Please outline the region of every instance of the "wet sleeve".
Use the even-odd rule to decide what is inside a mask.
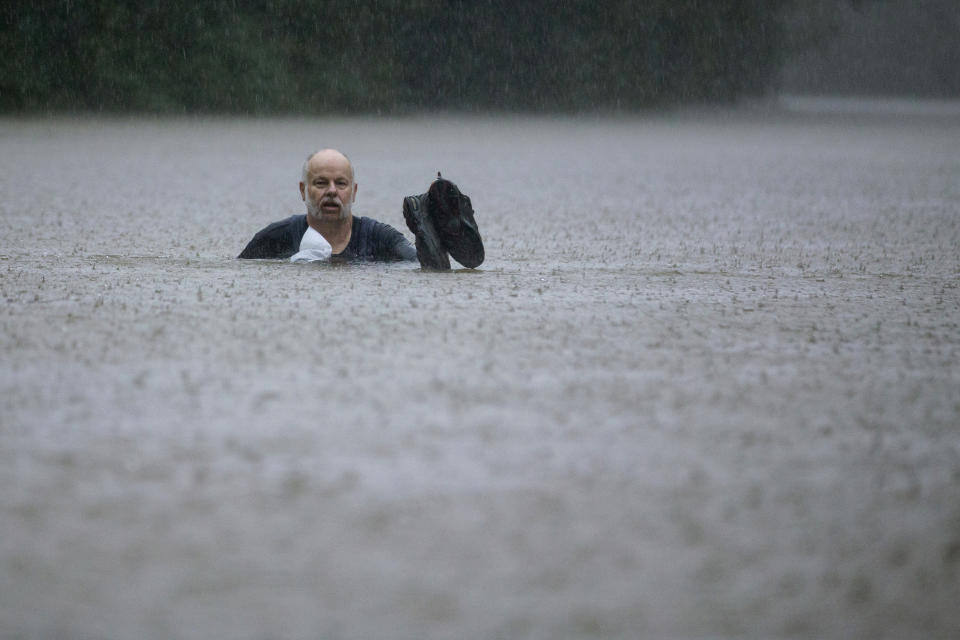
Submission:
[[[256,259],[287,258],[296,253],[296,248],[291,245],[289,221],[282,221],[270,225],[259,231],[237,257],[241,259]]]
[[[400,232],[390,225],[382,223],[378,223],[376,230],[377,259],[412,261],[417,261],[417,256],[416,249]]]
[[[418,259],[415,247],[401,234],[397,230],[395,232],[399,238],[396,243],[394,248],[395,252],[400,260],[409,261],[415,261]]]

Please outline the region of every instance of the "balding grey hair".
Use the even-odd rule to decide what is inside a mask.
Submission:
[[[343,155],[347,160],[350,165],[353,183],[356,184],[356,169],[351,159],[346,154],[339,150],[327,147],[328,148],[322,148],[315,151],[308,155],[302,166],[301,175],[301,182],[307,185],[309,176],[308,167],[310,160],[319,152],[327,150],[333,150]]]

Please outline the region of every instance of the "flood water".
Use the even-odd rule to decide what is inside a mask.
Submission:
[[[756,109],[605,118],[217,119],[0,119],[0,638],[319,638],[950,637],[960,626],[960,288],[960,115],[954,110]],[[323,145],[343,148],[357,165],[357,211],[402,229],[401,198],[425,191],[438,169],[472,198],[488,255],[480,269],[428,274],[414,264],[307,264],[233,259],[258,228],[304,209],[296,186],[304,156]]]

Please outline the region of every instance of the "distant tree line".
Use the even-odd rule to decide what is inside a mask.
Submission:
[[[784,90],[807,93],[877,95],[902,95],[947,98],[960,97],[960,0],[851,0],[845,3],[834,0],[807,0],[803,3],[794,3],[783,15],[792,54],[780,74],[780,85]]]
[[[319,0],[15,0],[0,7],[0,111],[98,111],[272,113],[398,113],[417,110],[533,110],[628,109],[680,102],[725,101],[764,91],[782,61],[781,0],[358,0],[350,2]]]

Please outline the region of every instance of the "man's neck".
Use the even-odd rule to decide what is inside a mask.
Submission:
[[[352,215],[348,215],[345,219],[325,220],[317,220],[311,216],[307,216],[308,225],[323,236],[331,246],[333,253],[336,254],[341,253],[349,243],[352,233],[352,225],[353,219]]]

